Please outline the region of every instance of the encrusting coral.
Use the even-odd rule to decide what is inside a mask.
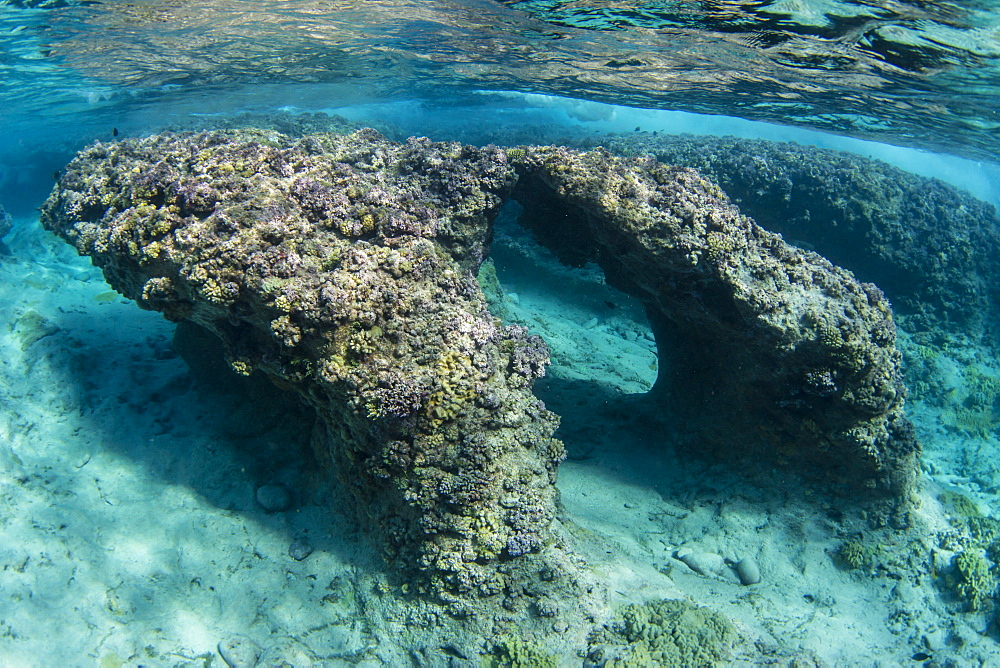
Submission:
[[[491,317],[475,274],[489,252],[492,222],[504,200],[515,196],[525,205],[524,223],[568,262],[598,261],[612,282],[645,302],[662,353],[685,349],[685,396],[700,408],[725,405],[729,415],[706,409],[702,427],[716,437],[789,451],[805,463],[837,463],[862,490],[902,498],[915,468],[916,444],[902,415],[903,395],[890,308],[880,292],[816,255],[788,245],[739,214],[718,188],[694,172],[657,163],[549,147],[483,148],[418,139],[393,143],[371,130],[295,138],[257,130],[162,135],[90,146],[70,163],[43,208],[42,222],[100,265],[111,286],[143,307],[204,326],[221,340],[231,365],[242,373],[260,371],[316,409],[315,446],[353,495],[358,513],[380,531],[389,563],[413,578],[415,590],[450,603],[456,615],[469,600],[498,597],[509,610],[527,605],[533,591],[572,593],[581,570],[564,546],[557,522],[556,468],[565,450],[553,436],[558,420],[531,392],[532,383],[545,372],[549,352],[541,338]],[[660,397],[673,381],[661,376],[655,393]]]
[[[729,657],[733,644],[738,640],[738,633],[729,621],[712,610],[697,606],[685,600],[663,600],[625,606],[618,614],[619,618],[594,633],[590,640],[591,648],[590,657],[596,665],[602,665],[608,668],[640,668],[646,666],[710,666],[723,665]]]

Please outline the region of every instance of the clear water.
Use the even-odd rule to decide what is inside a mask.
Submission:
[[[1000,13],[994,3],[864,2],[589,2],[585,1],[439,2],[256,2],[250,10],[244,2],[8,2],[0,13],[4,48],[2,89],[8,112],[41,114],[54,121],[85,110],[141,108],[184,100],[210,110],[257,102],[314,103],[319,99],[416,98],[438,100],[464,99],[473,90],[510,90],[591,99],[631,106],[731,115],[826,130],[988,158],[997,154]]]
[[[111,142],[162,131],[252,123],[292,123],[306,113],[334,114],[401,139],[413,134],[477,144],[577,143],[688,133],[785,141],[876,158],[1000,205],[1000,9],[993,1],[961,3],[815,0],[599,2],[595,0],[142,1],[0,0],[0,204],[12,215],[0,266],[0,632],[0,666],[238,665],[237,648],[301,665],[543,665],[538,657],[514,664],[496,650],[511,637],[550,645],[559,665],[600,665],[580,630],[561,628],[541,613],[533,624],[483,630],[412,597],[385,570],[371,537],[331,500],[341,493],[308,452],[308,420],[265,385],[226,374],[209,342],[175,337],[175,325],[116,295],[89,262],[40,228],[37,211],[72,154],[95,140]],[[968,513],[994,518],[1000,511],[1000,346],[994,330],[927,329],[900,299],[899,338],[910,395],[907,406],[924,449],[917,519],[909,530],[886,536],[861,568],[847,568],[840,556],[846,543],[865,545],[865,534],[790,482],[761,487],[722,462],[686,457],[622,398],[647,391],[657,374],[656,349],[640,309],[592,268],[566,269],[502,213],[494,252],[503,318],[543,335],[553,350],[553,366],[535,390],[564,419],[559,434],[570,452],[559,481],[568,522],[577,527],[580,553],[608,589],[607,610],[646,600],[686,598],[732,619],[746,644],[720,663],[820,665],[1000,665],[996,544],[969,529]],[[698,574],[676,556],[689,549],[728,560],[751,553],[760,564],[762,584],[744,588],[728,570]],[[973,611],[961,596],[956,554],[982,554],[984,603]],[[268,484],[292,493],[289,508],[266,513],[257,491]],[[186,365],[192,348],[205,352],[201,369]],[[823,255],[821,242],[785,236]]]

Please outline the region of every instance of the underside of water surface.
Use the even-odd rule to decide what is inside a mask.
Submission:
[[[998,337],[998,9],[987,3],[462,1],[286,2],[90,2],[21,0],[1,3],[0,308],[0,665],[328,666],[987,665],[1000,661],[1000,341]]]

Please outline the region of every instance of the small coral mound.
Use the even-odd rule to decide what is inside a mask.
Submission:
[[[970,611],[981,611],[992,598],[997,586],[997,581],[990,564],[979,549],[971,548],[958,553],[953,560],[954,571],[949,577],[949,581],[960,598],[965,601]]]
[[[640,668],[650,666],[713,666],[727,660],[738,637],[736,630],[725,617],[709,609],[697,606],[685,600],[663,600],[625,606],[620,612],[619,618],[593,635],[590,642],[590,660],[610,668]]]
[[[497,642],[491,654],[487,655],[482,662],[482,668],[556,668],[558,664],[556,657],[545,650],[543,646],[534,642],[529,642],[517,637],[509,636]]]
[[[857,569],[870,567],[874,563],[879,551],[878,545],[867,542],[860,538],[856,538],[844,542],[839,548],[835,556],[838,563],[848,569]]]

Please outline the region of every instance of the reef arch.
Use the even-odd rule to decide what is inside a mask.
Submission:
[[[658,378],[656,393],[668,393],[682,381],[707,434],[721,444],[752,435],[751,448],[787,450],[797,461],[825,466],[835,460],[845,481],[871,499],[904,500],[916,470],[917,443],[902,411],[904,398],[891,311],[881,292],[811,252],[796,249],[739,214],[719,188],[691,170],[669,167],[648,158],[616,158],[604,151],[576,151],[555,147],[477,147],[418,139],[396,144],[371,130],[295,138],[260,130],[159,135],[87,147],[69,164],[42,210],[42,223],[91,257],[115,290],[172,320],[191,320],[218,336],[234,370],[264,373],[317,411],[316,443],[356,501],[356,511],[381,533],[388,562],[419,581],[417,590],[450,604],[455,615],[468,615],[473,601],[502,599],[507,610],[524,609],[534,594],[574,598],[586,580],[559,527],[556,471],[565,451],[554,435],[558,420],[531,392],[549,359],[546,344],[521,327],[505,325],[491,315],[474,274],[489,253],[492,222],[503,202],[513,196],[526,207],[523,222],[566,261],[595,260],[613,284],[644,302],[661,348],[675,347],[691,360],[684,375]]]
[[[891,496],[902,493],[912,483],[918,447],[902,410],[905,393],[890,306],[881,291],[814,253],[790,245],[741,214],[718,187],[694,170],[664,165],[649,157],[622,158],[602,150],[580,151],[554,147],[525,147],[513,196],[524,205],[521,222],[566,263],[579,266],[592,261],[601,266],[609,283],[643,302],[662,357],[652,399],[680,407],[686,419],[715,450],[735,449],[767,456],[768,466],[776,459],[787,459],[849,487]]]

